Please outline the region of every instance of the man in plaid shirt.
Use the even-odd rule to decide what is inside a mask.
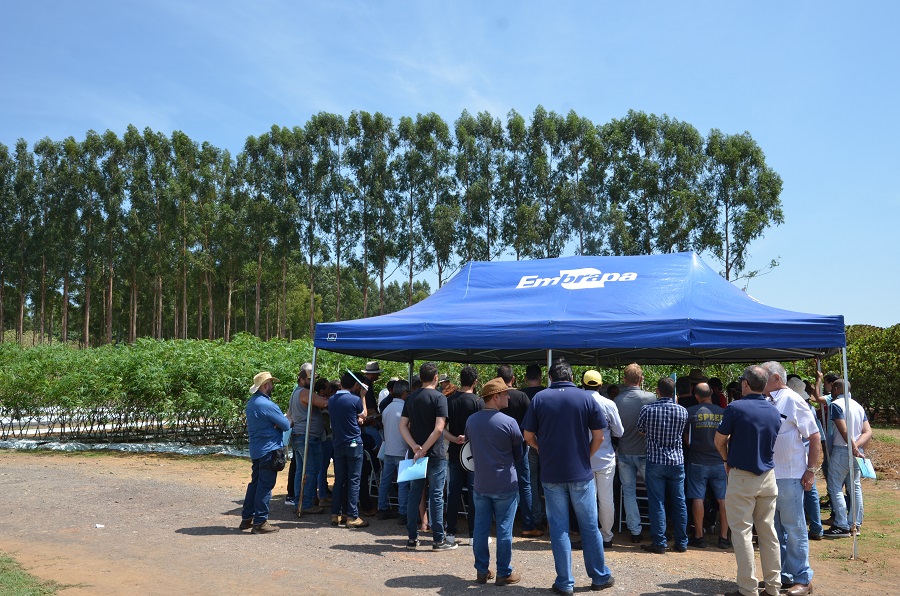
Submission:
[[[670,500],[673,517],[674,552],[683,552],[687,551],[688,537],[686,532],[687,514],[684,492],[684,460],[682,439],[687,419],[687,410],[674,402],[675,382],[666,376],[657,382],[658,400],[641,408],[636,428],[647,438],[646,483],[651,527],[650,532],[652,544],[641,546],[644,550],[663,555],[667,549],[665,533],[666,527],[666,496]]]

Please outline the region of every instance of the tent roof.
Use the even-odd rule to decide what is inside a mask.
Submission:
[[[547,349],[575,364],[620,365],[631,362],[703,364],[798,359],[828,354],[846,345],[843,317],[797,313],[763,305],[721,277],[694,253],[617,257],[576,257],[510,262],[471,262],[429,298],[393,314],[342,322],[317,324],[314,346],[334,352],[392,361],[433,360],[471,363],[546,362]]]

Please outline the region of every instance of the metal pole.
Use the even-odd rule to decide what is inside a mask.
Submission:
[[[852,559],[858,558],[858,546],[856,526],[856,501],[854,484],[855,484],[856,463],[853,455],[851,429],[849,424],[847,424],[847,445],[849,464],[849,470],[851,483],[849,487],[850,499],[850,507],[848,513],[848,519],[850,519],[851,531],[853,542],[853,548]],[[845,421],[849,421],[850,415],[849,399],[850,399],[847,352],[847,348],[845,346],[842,350],[842,358],[844,385],[843,389],[844,405],[844,415]],[[842,487],[838,487],[834,490],[842,490]]]
[[[306,477],[305,471],[308,458],[307,458],[309,439],[309,431],[311,419],[311,412],[313,405],[312,393],[314,388],[314,383],[316,367],[317,353],[317,348],[313,346],[312,367],[308,381],[310,386],[307,390],[309,394],[308,401],[306,427],[304,433],[304,437],[303,460],[301,470],[301,476],[300,497],[297,504],[297,511],[302,512],[302,501],[307,478]]]
[[[827,403],[824,407],[820,404],[819,404],[824,412],[823,419],[823,430],[824,436],[820,438],[825,445],[823,449],[823,460],[828,468],[830,464],[829,461],[830,455],[827,448],[827,434],[829,426],[830,412]],[[821,358],[816,358],[817,371],[820,373],[822,372]],[[822,391],[824,391],[824,381],[821,388],[816,385],[816,390],[820,398],[822,397]]]
[[[547,368],[548,370],[547,375],[548,373],[547,382],[547,387],[549,387],[551,383],[550,377],[550,373],[549,372],[552,365],[552,349],[548,349],[547,354]]]

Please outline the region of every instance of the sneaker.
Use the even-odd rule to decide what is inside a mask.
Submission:
[[[642,541],[642,533],[637,533],[639,534],[632,534],[631,537],[631,542],[634,543],[641,543]]]
[[[566,590],[559,587],[554,583],[551,587],[552,591],[560,596],[574,596],[574,590]]]
[[[850,537],[850,532],[849,528],[842,528],[834,526],[829,529],[823,532],[823,536],[827,538]]]
[[[258,524],[253,524],[251,532],[253,534],[261,534],[278,532],[280,528],[271,524],[267,521],[262,522],[264,523]]]
[[[611,540],[609,541],[603,541],[603,546],[604,550],[607,550],[613,547],[613,541]]]
[[[432,551],[444,551],[458,549],[458,544],[449,542],[445,539],[438,543],[434,543],[432,547]]]
[[[725,549],[732,548],[733,544],[731,540],[725,537],[720,536],[718,540],[717,546],[721,549]]]
[[[508,576],[497,576],[495,581],[495,585],[502,586],[514,584],[518,583],[521,579],[521,575],[517,572],[513,572]]]
[[[408,540],[406,544],[406,549],[409,550],[416,550],[419,545],[419,541],[417,539],[415,540]]]
[[[457,541],[455,533],[445,533],[445,541],[451,543],[456,545]]]
[[[706,548],[706,541],[704,537],[691,537],[688,542],[689,546],[696,548],[702,548],[700,549]]]
[[[335,527],[345,525],[347,520],[346,516],[332,515],[331,525]]]
[[[818,541],[823,539],[823,533],[815,534],[811,532],[809,533],[808,534],[808,539],[811,541]]]
[[[671,550],[678,553],[683,553],[687,551],[688,547],[686,546],[674,545]]]
[[[292,497],[286,497],[284,502],[286,506],[296,508],[297,506],[297,501]]]
[[[615,582],[614,578],[611,576],[609,580],[606,584],[601,585],[591,584],[591,591],[601,591],[610,588],[614,586]]]
[[[378,520],[398,519],[400,514],[390,509],[386,510],[379,510],[378,515]]]
[[[241,523],[239,524],[238,529],[242,531],[251,528],[253,524],[252,522],[252,518],[247,518],[249,519],[242,519]]]
[[[369,526],[369,522],[360,518],[354,518],[347,521],[345,525],[348,528],[363,528]]]
[[[477,572],[476,579],[477,584],[486,584],[489,580],[494,578],[494,574],[492,570],[488,569],[486,573]]]

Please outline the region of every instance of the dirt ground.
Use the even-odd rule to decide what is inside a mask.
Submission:
[[[33,575],[65,584],[62,594],[251,594],[276,593],[370,595],[387,589],[400,594],[470,594],[499,588],[475,585],[472,550],[467,545],[450,552],[432,553],[426,545],[415,552],[405,551],[405,531],[393,521],[372,520],[369,528],[357,530],[330,527],[328,515],[310,516],[297,520],[283,502],[287,474],[280,474],[272,504],[272,519],[283,531],[265,536],[239,532],[240,506],[251,466],[247,460],[224,456],[195,457],[124,454],[72,454],[2,450],[0,454],[0,549],[14,557]],[[617,584],[606,594],[663,594],[677,596],[708,594],[735,589],[734,553],[713,547],[680,554],[651,555],[619,535],[606,557]],[[898,594],[894,572],[900,565],[900,553],[882,547],[890,527],[871,527],[867,516],[866,532],[859,539],[860,558],[851,561],[852,543],[849,539],[811,542],[815,592],[820,595],[853,593]],[[504,594],[547,593],[555,575],[548,539],[514,539],[513,565],[524,576],[520,585],[503,588]],[[896,503],[898,483],[890,480],[865,485],[866,496],[883,493]],[[579,550],[573,556],[577,592],[585,592],[590,581],[584,572]],[[878,553],[868,553],[867,540]]]

